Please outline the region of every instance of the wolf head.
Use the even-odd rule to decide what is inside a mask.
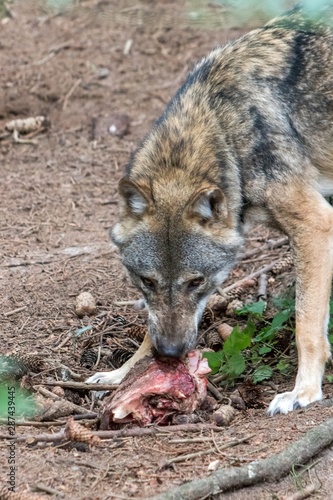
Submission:
[[[181,180],[175,175],[172,180],[131,180],[125,177],[119,183],[120,205],[120,219],[111,232],[112,241],[119,247],[122,261],[125,266],[134,285],[142,292],[149,315],[148,324],[149,332],[154,346],[160,354],[179,358],[195,347],[199,322],[209,296],[225,278],[233,265],[241,238],[230,217],[225,196],[219,187],[202,182],[200,186]]]

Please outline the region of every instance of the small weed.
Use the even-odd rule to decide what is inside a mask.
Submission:
[[[214,374],[220,372],[228,375],[227,381],[233,381],[242,375],[251,379],[255,384],[264,380],[270,379],[275,371],[285,375],[289,373],[292,365],[285,354],[280,351],[278,334],[289,332],[293,333],[293,322],[295,306],[292,299],[277,300],[275,305],[281,310],[270,319],[265,318],[266,303],[262,301],[250,304],[237,311],[238,316],[246,318],[246,326],[242,329],[237,325],[225,342],[221,351],[204,353]]]
[[[294,330],[295,300],[283,298],[274,300],[274,306],[279,310],[270,320],[265,317],[266,302],[261,301],[247,305],[237,311],[238,315],[246,319],[246,326],[242,329],[237,325],[225,342],[221,351],[204,353],[212,370],[213,374],[219,372],[227,375],[226,383],[231,382],[241,376],[251,379],[254,384],[271,378],[275,371],[283,375],[288,375],[294,367],[287,353],[290,345],[294,345]],[[328,328],[328,338],[333,346],[333,300],[330,304],[330,320]],[[287,343],[287,347],[281,347],[282,335],[289,334],[291,338]],[[327,375],[328,382],[333,382],[333,375]]]

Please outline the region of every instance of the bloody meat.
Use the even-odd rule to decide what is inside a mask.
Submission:
[[[108,429],[112,423],[120,423],[135,422],[142,426],[154,422],[166,425],[174,413],[191,413],[201,406],[206,396],[207,388],[207,381],[206,374],[210,372],[207,360],[202,358],[200,351],[194,350],[189,353],[184,360],[163,357],[159,358],[147,357],[135,365],[124,379],[116,391],[105,400],[105,405],[101,417],[101,429]]]

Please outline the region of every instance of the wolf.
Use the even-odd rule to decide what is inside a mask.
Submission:
[[[164,356],[181,357],[195,347],[199,322],[209,297],[227,276],[243,243],[243,224],[248,220],[278,228],[288,236],[293,250],[296,273],[296,341],[298,353],[298,369],[294,389],[275,396],[269,407],[269,414],[286,413],[322,398],[322,379],[330,351],[327,333],[333,262],[333,209],[324,197],[333,194],[333,33],[325,23],[308,18],[300,8],[294,10],[239,38],[215,49],[195,66],[133,156],[119,185],[120,207],[119,221],[112,229],[111,238],[120,251],[121,259],[135,286],[141,291],[148,314],[148,332],[140,348],[126,364],[112,372],[95,373],[89,382],[119,383],[136,361],[154,349]]]

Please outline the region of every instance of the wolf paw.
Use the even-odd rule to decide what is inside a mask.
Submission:
[[[121,382],[125,375],[124,371],[121,366],[119,369],[108,372],[98,372],[93,375],[86,380],[86,383],[93,383],[108,384],[112,385],[113,384],[117,385]]]
[[[119,369],[108,372],[98,372],[93,375],[86,380],[86,383],[96,383],[112,385],[119,385],[122,380],[126,374],[121,366]],[[102,390],[103,391],[94,391],[95,398],[102,400],[110,392]]]
[[[315,401],[322,399],[322,394],[321,390],[314,393],[313,391],[309,392],[294,389],[293,391],[280,394],[276,395],[270,405],[267,413],[271,416],[281,413],[281,414],[285,414],[294,410],[298,408],[306,406],[311,403]]]

